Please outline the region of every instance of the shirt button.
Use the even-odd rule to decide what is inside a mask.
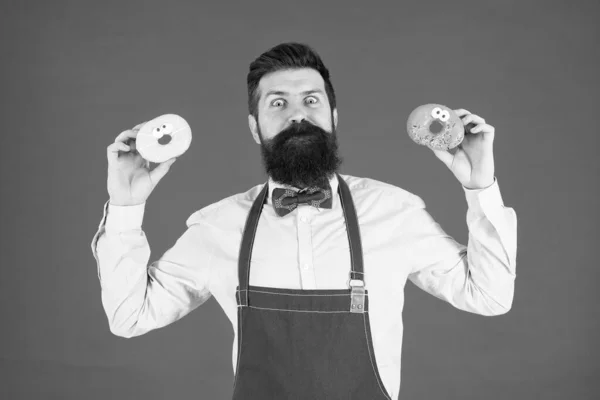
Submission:
[[[303,216],[300,218],[302,222],[306,223],[308,219],[306,218],[308,217]]]
[[[308,270],[310,266],[308,263],[306,264],[304,264],[303,268],[304,270]]]

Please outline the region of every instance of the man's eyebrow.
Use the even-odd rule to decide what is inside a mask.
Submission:
[[[288,92],[275,90],[270,90],[265,94],[265,98],[271,95],[279,95],[284,96],[289,94]],[[303,95],[307,95],[315,93],[318,93],[323,94],[323,91],[320,89],[312,89],[300,93]]]

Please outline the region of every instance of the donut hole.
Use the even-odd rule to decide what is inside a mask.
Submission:
[[[158,143],[161,145],[166,145],[171,142],[172,138],[171,139],[171,135],[165,134],[158,139]]]
[[[439,121],[435,120],[430,124],[429,129],[431,133],[437,134],[441,132],[444,128],[444,127]]]

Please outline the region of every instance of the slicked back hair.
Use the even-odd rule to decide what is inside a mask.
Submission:
[[[325,85],[325,89],[332,112],[336,105],[335,93],[330,78],[329,70],[325,66],[320,57],[310,46],[304,44],[293,42],[289,42],[280,44],[263,53],[250,64],[247,77],[248,97],[248,105],[249,113],[258,120],[258,102],[260,94],[258,88],[260,80],[266,74],[282,70],[305,68],[311,68],[316,70],[322,76]]]

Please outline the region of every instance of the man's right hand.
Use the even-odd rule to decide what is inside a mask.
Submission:
[[[142,158],[140,154],[136,151],[135,144],[136,137],[140,129],[147,121],[129,130],[124,131],[117,136],[114,142],[107,147],[108,171],[107,187],[110,198],[110,204],[120,206],[138,205],[144,203],[160,180],[166,175],[176,158],[171,159],[157,165],[154,169],[150,172],[150,162]]]

